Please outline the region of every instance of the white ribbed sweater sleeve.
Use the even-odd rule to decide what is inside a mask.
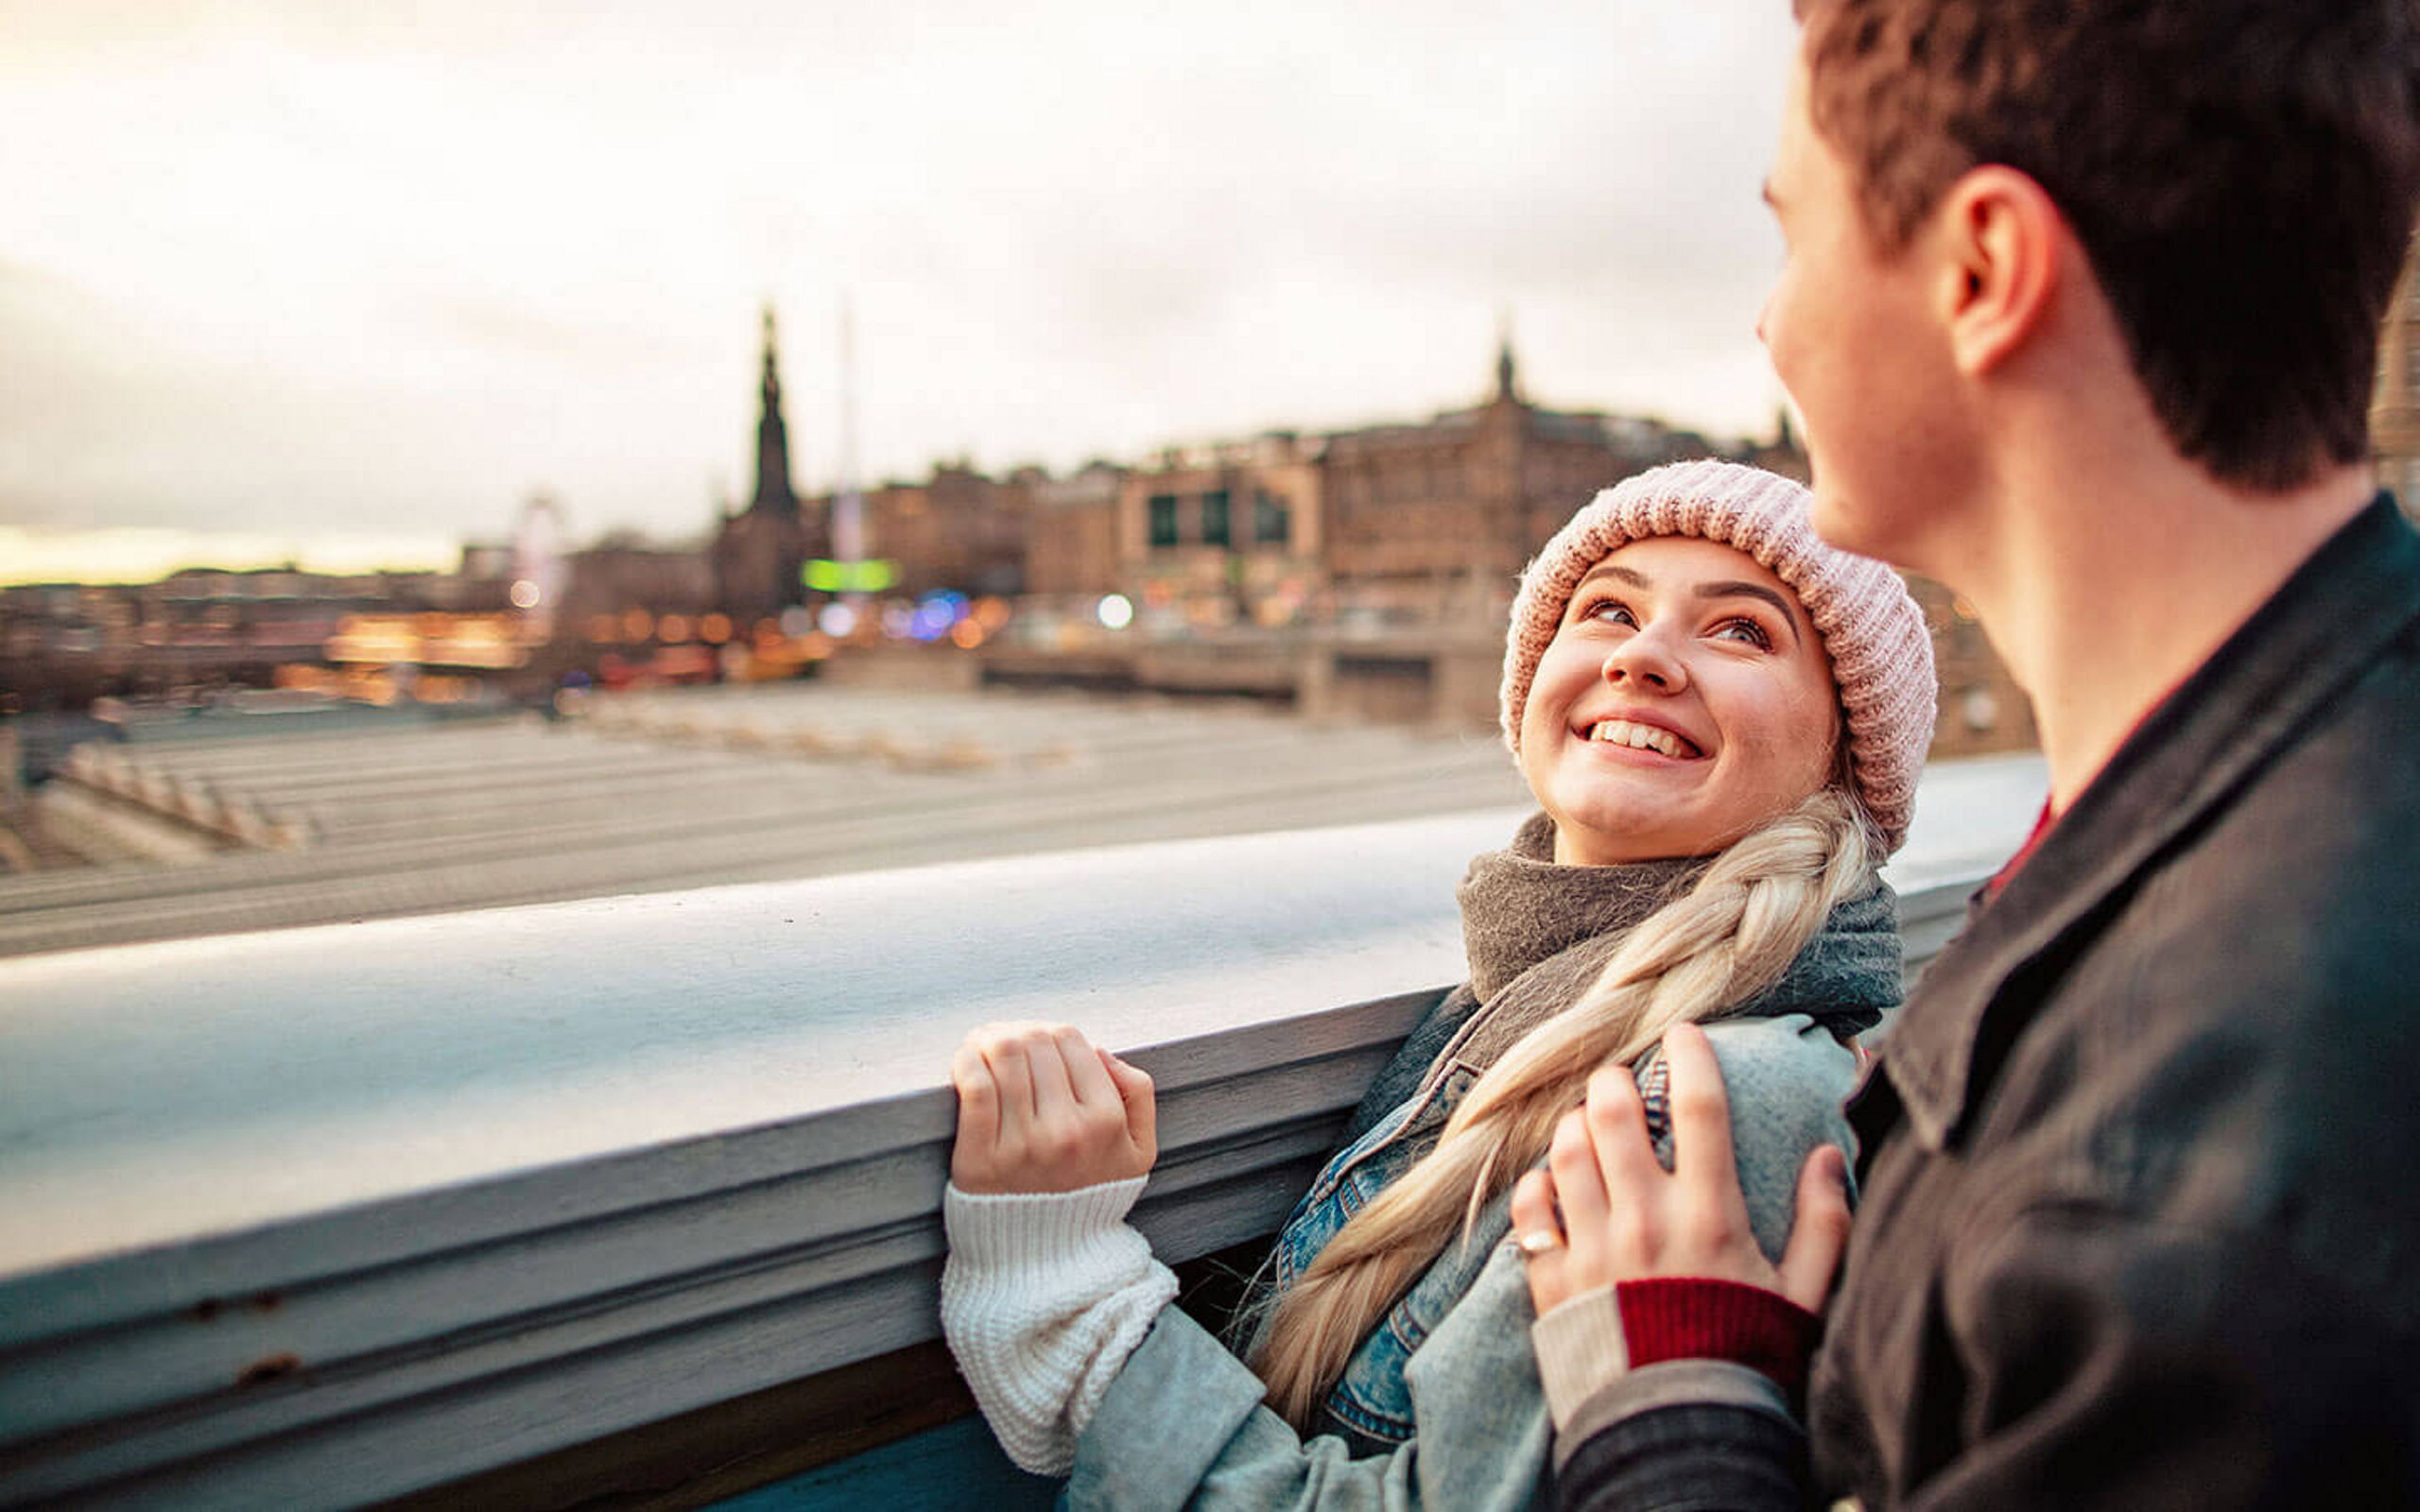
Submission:
[[[949,1185],[943,1204],[949,1252],[942,1281],[941,1317],[947,1342],[988,1422],[1011,1460],[1035,1474],[1064,1475],[1073,1464],[1075,1443],[1117,1372],[1178,1290],[1173,1273],[1151,1257],[1144,1238],[1122,1221],[1145,1187],[1144,1177],[1058,1194],[974,1194]]]

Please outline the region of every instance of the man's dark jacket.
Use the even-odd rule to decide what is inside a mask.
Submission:
[[[1693,1361],[1644,1367],[1597,1393],[1559,1446],[1558,1502],[1589,1508],[1781,1506],[1853,1494],[1870,1509],[2420,1505],[2420,538],[2383,495],[2322,549],[2138,730],[1919,984],[1852,1113],[1863,1143],[1860,1209],[1807,1396],[1807,1434],[1723,1378],[1745,1368]]]

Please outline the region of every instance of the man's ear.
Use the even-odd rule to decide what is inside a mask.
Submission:
[[[1940,253],[1941,312],[1950,339],[1952,357],[1962,373],[1974,378],[1994,371],[2040,330],[2052,309],[2068,249],[2065,220],[2048,195],[2030,174],[1994,163],[1968,170],[1944,197],[1927,227]]]

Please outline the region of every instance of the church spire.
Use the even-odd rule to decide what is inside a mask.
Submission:
[[[1511,315],[1509,309],[1499,313],[1498,325],[1499,347],[1496,364],[1496,401],[1501,402],[1517,402],[1517,372],[1512,346]]]
[[[756,488],[749,509],[794,518],[800,509],[791,483],[777,357],[777,336],[775,312],[769,301],[763,312],[763,354],[760,391],[762,406],[758,431]]]

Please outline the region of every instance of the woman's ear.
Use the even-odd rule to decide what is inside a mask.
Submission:
[[[1953,184],[1927,222],[1922,236],[1932,243],[1940,272],[1940,311],[1950,338],[1952,359],[1965,377],[1984,377],[2022,350],[2047,320],[2074,245],[2063,216],[2043,186],[2029,175],[2005,165],[1988,164],[1969,170]]]

